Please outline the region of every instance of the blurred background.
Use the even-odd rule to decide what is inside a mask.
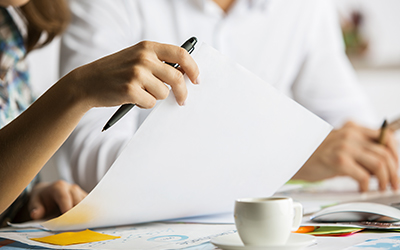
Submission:
[[[400,0],[333,0],[336,6],[340,19],[346,51],[357,73],[360,82],[370,97],[379,119],[387,118],[389,121],[400,116]],[[59,39],[55,39],[50,45],[43,49],[35,51],[29,55],[28,60],[30,63],[32,84],[37,95],[41,94],[58,79],[59,51]],[[46,166],[42,172],[42,179],[51,181],[57,179],[57,172],[51,161]]]
[[[360,81],[366,89],[380,118],[384,118],[393,119],[400,116],[400,17],[399,13],[400,7],[400,1],[396,0],[334,0],[340,17],[344,40],[346,47],[346,51],[351,61],[357,72]]]
[[[400,67],[400,17],[399,13],[400,7],[400,1],[394,0],[335,0],[340,17],[348,55],[358,64],[359,62],[362,66],[377,67]]]

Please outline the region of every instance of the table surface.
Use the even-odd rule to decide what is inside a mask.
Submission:
[[[345,249],[355,245],[369,241],[396,236],[400,242],[400,233],[360,233],[351,236],[345,237],[316,237],[316,244],[305,248],[307,250],[332,250]],[[1,238],[0,239],[0,250],[12,250],[49,249],[35,246],[31,246],[17,242]],[[218,249],[210,243],[206,243],[200,245],[182,249],[189,250],[207,250]],[[398,249],[396,248],[382,248],[375,248],[378,249]],[[398,242],[392,246],[399,246]],[[370,250],[375,249],[371,247]],[[59,248],[62,249],[62,247]]]
[[[357,192],[357,186],[352,180],[341,177],[313,185],[304,186],[300,189],[284,189],[288,190],[280,193],[277,195],[283,196],[281,195],[293,197],[293,199],[302,203],[306,211],[311,209],[310,204],[320,204],[335,203],[354,200],[360,200],[394,194],[389,191],[385,193],[374,191],[362,194]],[[363,243],[367,241],[372,242],[376,240],[391,237],[395,237],[398,247],[400,244],[400,232],[375,233],[358,233],[354,235],[346,237],[316,237],[316,244],[309,246],[304,249],[321,250],[333,250],[350,248],[355,245]],[[35,249],[50,249],[41,247],[31,246],[9,240],[0,238],[0,250]],[[205,243],[200,245],[183,249],[201,249],[199,250],[218,249],[210,243]],[[371,186],[372,189],[376,188],[376,183],[372,183]],[[378,248],[381,249],[396,249],[391,247],[386,248]],[[367,249],[376,249],[371,247]],[[361,248],[353,248],[357,250]]]

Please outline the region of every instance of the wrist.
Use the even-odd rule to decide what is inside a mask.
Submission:
[[[84,88],[85,84],[83,79],[84,77],[82,73],[82,66],[73,70],[66,75],[60,79],[57,85],[60,85],[63,94],[67,96],[71,105],[75,107],[79,110],[85,113],[93,107],[90,103],[89,96]]]

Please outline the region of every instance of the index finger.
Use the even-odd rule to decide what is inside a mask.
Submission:
[[[196,84],[199,73],[199,69],[195,61],[185,49],[174,45],[164,44],[155,43],[154,50],[159,60],[174,64],[179,64],[181,68],[187,75],[191,82]]]
[[[384,146],[385,146],[390,150],[391,154],[395,157],[396,163],[398,163],[397,142],[394,136],[394,132],[390,129],[386,129],[384,136]],[[377,142],[378,139],[380,135],[380,129],[376,130],[371,129],[363,127],[359,127],[361,132],[372,140]]]
[[[393,132],[389,129],[387,129],[384,136],[385,137],[383,141],[385,146],[388,147],[391,152],[396,159],[397,162],[398,160],[396,141],[394,137]],[[378,142],[379,137],[381,133],[380,129],[376,130],[375,130],[360,126],[359,128],[360,132],[373,141]]]
[[[378,141],[380,133],[380,130],[378,129],[372,129],[365,127],[359,126],[358,128],[360,132],[370,139],[376,141]]]

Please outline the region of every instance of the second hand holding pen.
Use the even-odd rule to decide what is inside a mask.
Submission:
[[[119,120],[131,109],[136,105],[134,104],[124,104],[118,109],[108,121],[104,127],[103,126],[102,132],[106,130],[116,123]],[[188,51],[189,55],[194,49],[194,45],[198,42],[196,37],[192,37],[186,41],[181,47]],[[176,63],[170,63],[166,62],[166,64],[173,66],[175,68],[176,68],[180,65]]]

